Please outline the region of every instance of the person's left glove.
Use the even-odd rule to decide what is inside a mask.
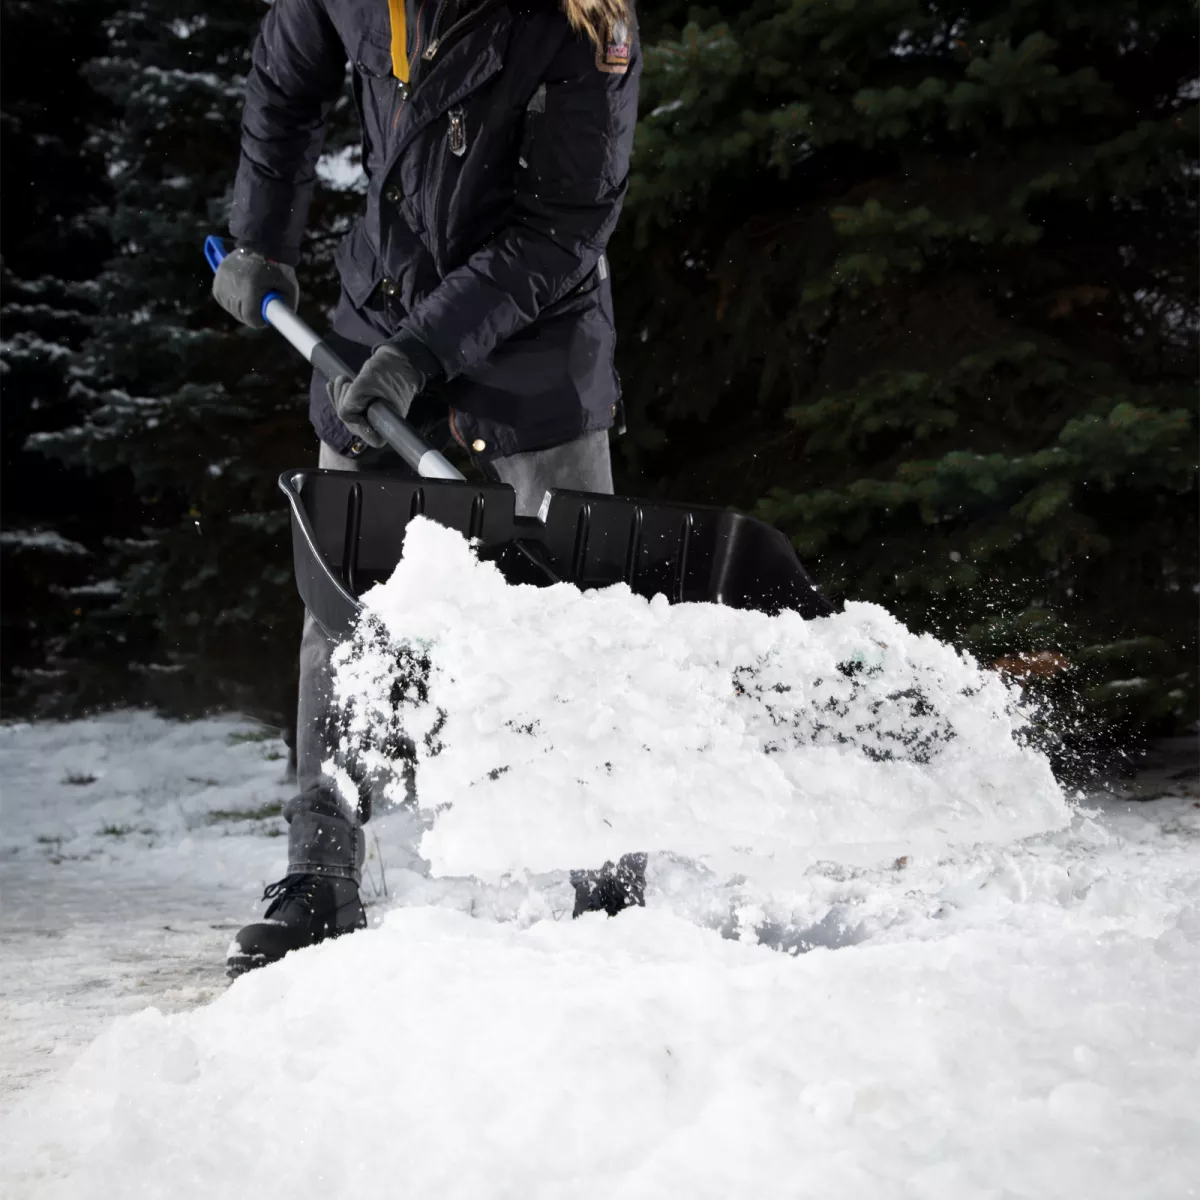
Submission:
[[[357,437],[371,447],[381,448],[386,442],[365,420],[366,409],[377,400],[384,400],[401,418],[407,418],[414,399],[426,385],[427,375],[402,351],[385,342],[375,350],[354,379],[341,375],[332,380],[328,390],[338,417]]]

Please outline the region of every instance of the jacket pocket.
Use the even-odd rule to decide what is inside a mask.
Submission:
[[[367,173],[381,165],[387,153],[389,137],[401,99],[400,84],[393,74],[389,33],[378,30],[367,30],[359,41],[351,57],[353,69],[352,90],[359,120],[362,140],[362,164]]]
[[[421,95],[425,88],[433,89],[436,76],[414,91],[414,102],[422,110],[411,114],[418,127],[409,142],[401,152],[402,169],[419,209],[419,226],[424,232],[424,239],[440,270],[445,268],[451,243],[457,242],[456,231],[450,228],[450,211],[454,206],[453,196],[465,169],[478,171],[479,155],[487,156],[494,142],[493,115],[488,110],[486,91],[502,68],[502,60],[493,46],[462,80]],[[473,196],[472,212],[478,208]]]
[[[424,170],[426,185],[422,190],[417,214],[424,241],[435,261],[439,274],[445,274],[447,244],[446,215],[443,209],[443,198],[447,193],[448,176],[453,174],[456,181],[460,170],[459,164],[450,153],[449,133],[444,122],[436,126],[439,132],[426,161]]]
[[[545,307],[540,314],[539,319],[575,314],[589,313],[603,308],[606,296],[611,294],[607,287],[610,271],[606,253],[601,253],[594,268],[586,274],[581,281],[563,295]]]
[[[371,246],[364,222],[360,218],[338,245],[334,258],[336,268],[344,290],[356,309],[363,306],[381,278],[381,271],[377,255]]]
[[[546,84],[541,82],[527,105],[522,124],[521,139],[517,166],[523,170],[528,169],[537,133],[546,105]]]

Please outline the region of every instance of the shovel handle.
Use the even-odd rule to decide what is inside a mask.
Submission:
[[[376,400],[365,412],[366,421],[420,477],[459,480],[465,478],[440,452],[428,445],[410,425],[382,400]],[[261,312],[263,320],[283,336],[314,368],[322,377],[331,382],[339,376],[355,377],[356,373],[303,321],[289,308],[277,292],[269,292],[263,298]],[[223,240],[215,235],[205,239],[204,251],[206,259],[214,272],[226,256]]]

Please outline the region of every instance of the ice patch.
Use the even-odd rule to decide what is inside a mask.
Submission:
[[[358,635],[338,652],[336,690],[345,711],[343,755],[360,769],[387,778],[397,800],[415,764],[419,803],[433,818],[420,848],[438,873],[495,879],[516,871],[594,864],[632,850],[665,851],[756,879],[785,878],[822,857],[878,858],[955,844],[1004,841],[1064,826],[1069,812],[1045,759],[1021,742],[1022,717],[1013,691],[995,674],[932,637],[913,634],[878,606],[852,603],[839,615],[809,622],[790,612],[775,617],[712,605],[669,605],[662,596],[648,602],[621,586],[583,593],[571,586],[509,587],[493,565],[477,561],[462,536],[428,520],[409,525],[403,560],[389,581],[368,592]]]

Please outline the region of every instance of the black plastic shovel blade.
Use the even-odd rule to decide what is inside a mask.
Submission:
[[[549,491],[538,518],[516,517],[514,492],[508,485],[405,478],[394,474],[301,469],[283,473],[279,483],[291,506],[296,583],[307,609],[331,637],[342,638],[351,632],[362,606],[359,597],[370,587],[388,578],[401,560],[406,529],[415,516],[425,516],[477,541],[480,556],[495,561],[509,583],[546,584],[563,581],[587,590],[623,582],[646,599],[661,593],[672,603],[707,602],[772,613],[791,608],[807,619],[832,612],[782,533],[755,519],[725,510],[562,490]]]

